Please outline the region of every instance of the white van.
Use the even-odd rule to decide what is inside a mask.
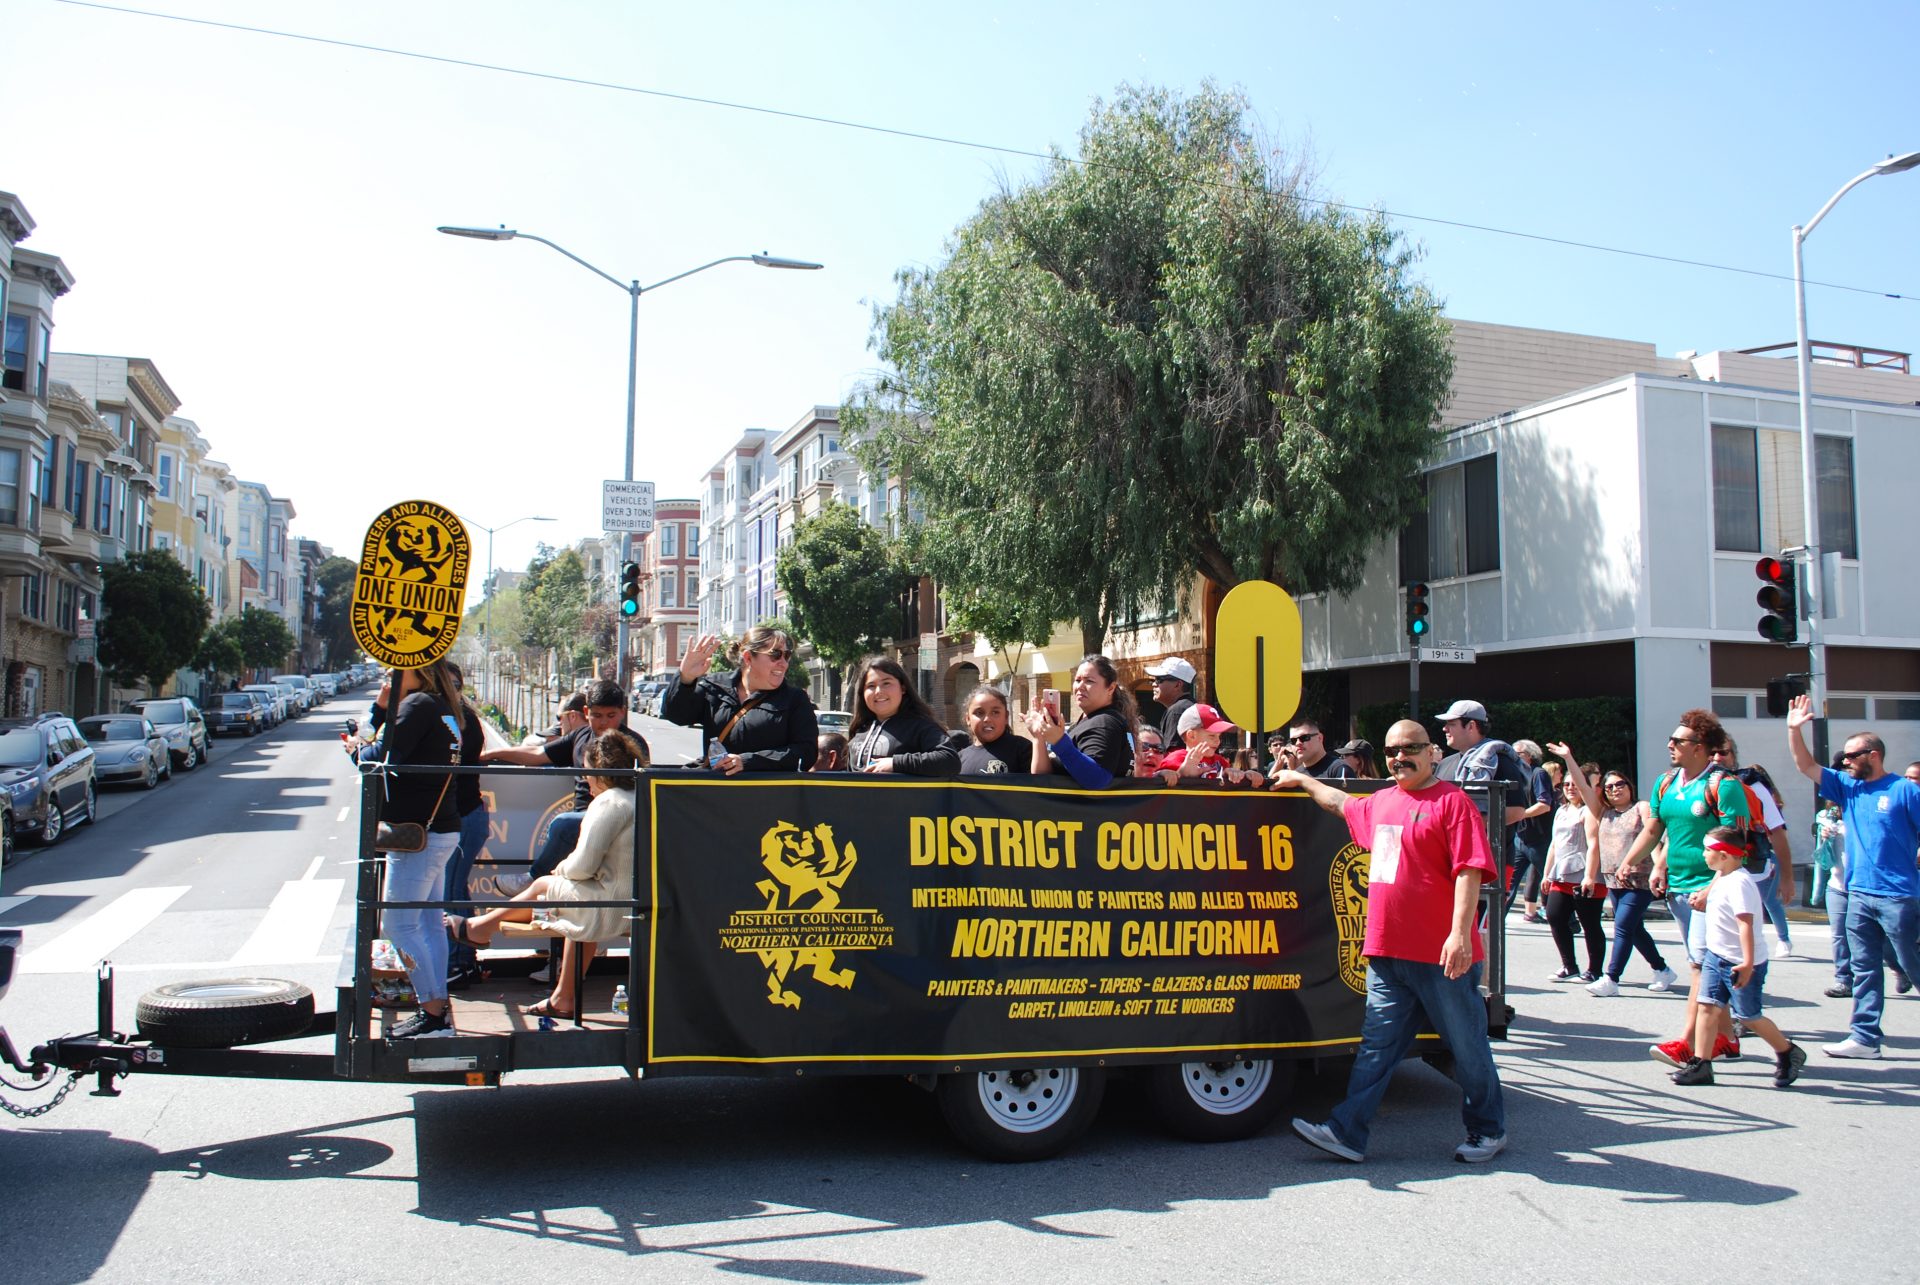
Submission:
[[[276,685],[292,689],[301,712],[309,711],[320,700],[320,692],[305,675],[273,675],[270,680]]]

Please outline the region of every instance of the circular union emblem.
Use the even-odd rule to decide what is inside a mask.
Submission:
[[[452,647],[459,633],[470,561],[469,539],[462,523],[450,510],[431,502],[415,500],[396,503],[378,517],[366,532],[355,581],[350,618],[355,641],[381,664],[395,668],[420,668],[442,658]]]
[[[1329,878],[1331,901],[1337,934],[1336,950],[1339,976],[1354,992],[1364,994],[1366,989],[1366,963],[1363,955],[1370,853],[1358,844],[1349,842],[1335,856],[1331,864]]]

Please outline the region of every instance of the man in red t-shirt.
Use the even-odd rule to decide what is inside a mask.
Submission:
[[[1472,1163],[1493,1159],[1507,1144],[1503,1098],[1488,1039],[1485,1004],[1478,990],[1484,952],[1475,922],[1480,885],[1496,875],[1483,818],[1461,788],[1436,777],[1429,738],[1420,722],[1402,719],[1389,730],[1385,742],[1386,766],[1395,786],[1370,795],[1352,796],[1303,772],[1283,771],[1273,779],[1274,790],[1302,790],[1325,810],[1345,818],[1354,841],[1370,852],[1365,952],[1368,962],[1365,1019],[1346,1098],[1322,1125],[1294,1118],[1294,1131],[1323,1151],[1357,1163],[1365,1157],[1370,1124],[1392,1075],[1419,1033],[1423,1013],[1453,1053],[1468,1138],[1454,1152],[1456,1160]]]

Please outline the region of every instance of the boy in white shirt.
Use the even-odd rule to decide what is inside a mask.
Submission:
[[[1761,1015],[1763,986],[1768,964],[1756,961],[1756,925],[1764,912],[1761,896],[1751,876],[1745,870],[1746,846],[1737,829],[1717,826],[1705,835],[1704,858],[1716,875],[1709,887],[1692,895],[1694,910],[1704,910],[1706,942],[1702,962],[1697,1018],[1693,1035],[1693,1057],[1670,1077],[1679,1086],[1714,1083],[1711,1061],[1723,1006],[1776,1053],[1775,1087],[1786,1087],[1797,1079],[1806,1060],[1804,1049],[1788,1040],[1771,1020]]]

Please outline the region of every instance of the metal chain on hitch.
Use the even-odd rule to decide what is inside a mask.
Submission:
[[[53,1110],[63,1102],[87,1072],[75,1069],[51,1099],[37,1106],[31,1107],[19,1107],[0,1096],[0,1109],[13,1117],[23,1119],[39,1117]],[[33,1086],[20,1086],[0,1078],[0,1085],[16,1091],[39,1091],[51,1086],[53,1082],[50,1078],[45,1084]]]

